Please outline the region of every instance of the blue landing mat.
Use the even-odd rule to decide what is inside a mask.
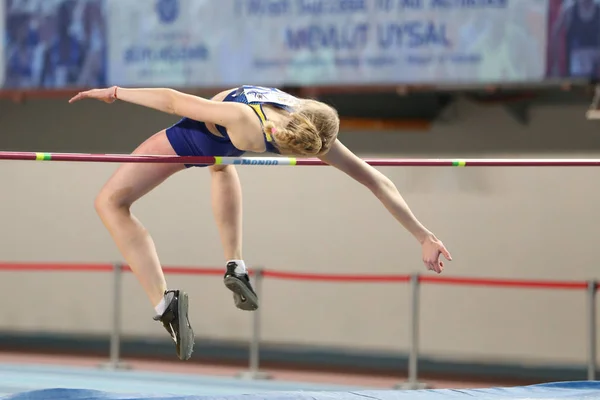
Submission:
[[[138,394],[120,394],[98,391],[71,389],[51,389],[17,393],[0,398],[2,400],[143,400],[147,399],[158,400],[300,400],[402,400],[406,399],[425,400],[464,399],[484,399],[496,400],[505,399],[516,400],[543,399],[547,400],[562,399],[580,399],[585,400],[600,399],[600,382],[567,382],[508,388],[498,388],[463,390],[440,389],[436,390],[404,391],[382,390],[339,392],[267,392],[260,394],[209,396],[194,396]]]
[[[128,370],[111,371],[94,368],[29,365],[0,365],[0,400],[6,395],[30,392],[52,388],[96,390],[102,393],[117,393],[123,398],[123,394],[134,394],[138,397],[143,397],[147,394],[170,396],[226,396],[267,392],[272,391],[282,392],[303,391],[318,392],[327,391],[344,392],[373,389],[368,387],[344,385],[331,385],[265,380],[248,380],[229,377],[208,376],[189,374]],[[74,396],[66,390],[65,395]]]

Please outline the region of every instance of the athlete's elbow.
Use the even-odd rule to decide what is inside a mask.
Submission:
[[[377,175],[370,177],[366,183],[365,181],[365,185],[378,197],[386,193],[397,190],[395,185],[389,178],[382,174],[377,174]]]
[[[165,89],[165,93],[164,100],[165,98],[164,108],[164,112],[169,114],[176,115],[181,115],[181,105],[182,99],[177,97],[178,92],[172,89]]]

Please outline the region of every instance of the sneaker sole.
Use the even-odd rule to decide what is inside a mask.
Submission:
[[[179,296],[178,305],[179,326],[180,338],[180,353],[179,358],[182,360],[186,360],[190,359],[193,351],[194,343],[194,333],[192,328],[188,324],[188,306],[189,302],[187,293],[180,292]]]
[[[237,308],[246,311],[253,311],[259,308],[258,299],[256,295],[246,287],[246,285],[237,278],[231,277],[227,277],[224,279],[224,283],[227,288],[234,293],[234,302]]]

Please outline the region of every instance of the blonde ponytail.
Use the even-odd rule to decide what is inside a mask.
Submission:
[[[282,154],[286,154],[304,156],[313,156],[318,155],[322,147],[322,142],[318,132],[313,124],[298,114],[290,114],[291,120],[285,127],[280,126],[276,126],[273,122],[269,121],[265,124],[265,132],[271,135],[274,139],[276,145]]]
[[[277,147],[282,154],[302,156],[315,156],[327,152],[335,140],[339,130],[339,118],[337,112],[332,107],[314,100],[303,100],[301,104],[291,113],[289,122],[284,126],[280,126],[271,121],[267,121],[264,126],[264,130],[266,134],[272,136]]]

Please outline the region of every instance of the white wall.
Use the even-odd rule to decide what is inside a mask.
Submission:
[[[455,258],[445,275],[578,280],[600,278],[597,250],[600,170],[593,168],[381,168],[398,186],[417,215],[445,242]],[[249,263],[285,271],[314,271],[364,273],[399,273],[424,272],[417,243],[394,221],[369,192],[335,170],[325,167],[292,168],[247,167],[239,169],[244,188],[245,256]],[[422,289],[422,353],[440,357],[558,363],[583,363],[586,357],[584,292],[431,286]],[[12,162],[1,162],[0,261],[110,262],[120,257],[92,209],[95,194],[117,165],[93,164]],[[401,284],[345,284],[269,281],[265,282],[263,300],[265,341],[340,346],[370,350],[408,350],[408,287]],[[600,137],[595,123],[585,121],[582,108],[535,108],[530,127],[521,127],[500,109],[459,104],[460,120],[435,127],[431,133],[344,133],[340,138],[361,155],[525,156],[540,149],[564,156],[599,155]],[[133,148],[139,140],[173,121],[169,117],[122,104],[112,107],[91,103],[74,106],[42,100],[23,106],[0,104],[0,147],[5,149],[110,152]],[[0,330],[108,332],[111,280],[105,275],[74,273],[30,273],[0,272],[0,291],[5,299],[19,298],[20,308],[0,307]],[[208,171],[193,169],[176,175],[137,204],[133,210],[153,234],[164,265],[222,266],[223,260],[210,209]],[[186,289],[192,297],[192,321],[199,336],[226,339],[245,339],[249,333],[249,314],[236,310],[219,277],[171,277],[170,287]],[[132,277],[126,278],[125,327],[127,334],[164,337],[163,329],[151,319],[152,309]]]

